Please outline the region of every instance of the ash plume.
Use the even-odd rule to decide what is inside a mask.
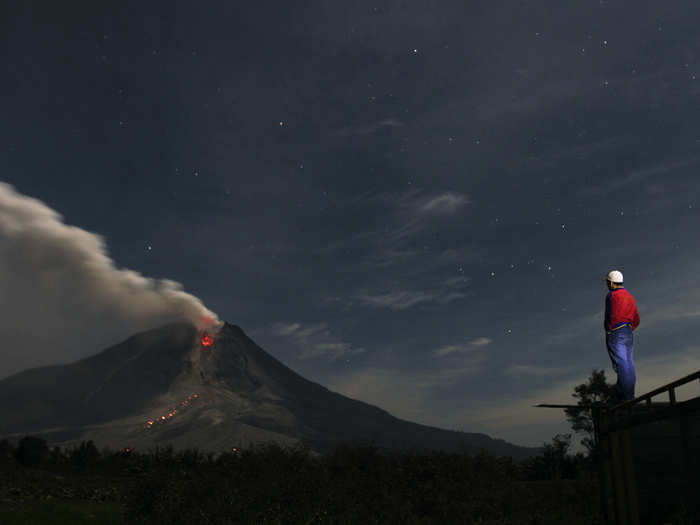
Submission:
[[[0,312],[0,378],[25,368],[66,362],[92,354],[96,350],[137,332],[172,321],[188,320],[200,328],[218,329],[222,324],[215,313],[206,308],[200,299],[184,291],[180,283],[166,279],[151,279],[131,270],[118,268],[109,256],[103,236],[64,223],[61,215],[40,201],[17,192],[11,185],[0,182]]]

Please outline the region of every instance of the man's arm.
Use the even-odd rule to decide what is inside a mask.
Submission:
[[[611,303],[611,295],[609,292],[606,296],[605,303],[604,327],[604,330],[607,331],[609,326],[610,315]]]

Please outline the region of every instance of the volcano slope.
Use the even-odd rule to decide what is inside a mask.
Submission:
[[[52,445],[69,446],[84,440],[93,440],[98,447],[146,449],[170,444],[177,449],[194,447],[204,451],[221,451],[274,441],[284,446],[304,443],[316,455],[331,452],[339,442],[373,444],[379,448],[478,452],[482,447],[491,453],[520,459],[537,454],[539,449],[516,446],[483,434],[449,431],[401,420],[372,405],[340,395],[301,377],[255,344],[239,327],[225,323],[215,336],[213,344],[204,347],[195,326],[185,323],[175,323],[140,333],[91,357],[66,365],[30,369],[0,380],[0,436],[16,439],[26,434],[40,435]]]

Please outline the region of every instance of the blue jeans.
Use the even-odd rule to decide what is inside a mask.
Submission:
[[[613,369],[617,375],[616,391],[620,401],[633,399],[636,379],[635,369],[633,359],[633,333],[632,328],[628,325],[626,325],[606,335],[606,345],[612,364]]]

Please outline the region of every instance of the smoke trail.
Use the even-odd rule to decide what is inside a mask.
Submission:
[[[0,342],[0,378],[27,367],[70,361],[91,354],[136,332],[177,320],[188,320],[200,328],[210,325],[221,325],[217,315],[206,308],[198,298],[186,293],[180,283],[165,279],[156,280],[127,269],[119,269],[108,255],[104,240],[101,236],[63,223],[62,216],[38,200],[18,193],[12,186],[0,182]]]

